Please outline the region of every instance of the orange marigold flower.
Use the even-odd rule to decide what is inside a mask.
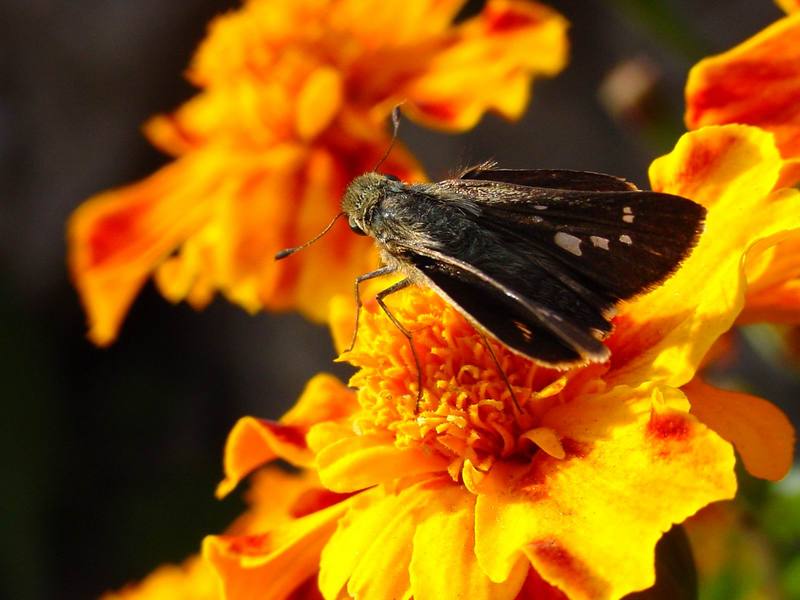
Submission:
[[[202,91],[171,114],[153,118],[145,129],[153,144],[176,157],[175,161],[140,182],[93,197],[76,211],[69,222],[69,267],[88,314],[91,339],[100,344],[112,341],[132,300],[151,273],[164,296],[173,301],[185,300],[202,308],[217,290],[249,310],[297,308],[316,320],[326,316],[328,298],[347,289],[373,258],[368,241],[339,228],[326,237],[315,255],[275,264],[274,252],[310,238],[337,212],[341,193],[351,178],[373,168],[390,143],[383,129],[391,108],[400,102],[411,117],[432,126],[452,130],[471,128],[488,109],[512,119],[522,115],[533,75],[553,75],[563,67],[566,54],[566,22],[560,15],[536,3],[520,0],[489,0],[480,14],[456,25],[452,22],[465,0],[389,0],[368,5],[358,0],[248,0],[242,9],[215,19],[187,74]],[[421,172],[408,153],[399,148],[382,167],[406,179],[421,179]]]
[[[654,291],[619,308],[610,362],[561,372],[538,366],[494,343],[493,347],[525,411],[519,412],[479,333],[454,309],[429,290],[413,288],[393,295],[388,301],[395,316],[411,331],[422,368],[423,398],[417,411],[417,368],[406,339],[372,301],[365,304],[357,346],[341,358],[360,368],[350,382],[359,390],[353,393],[327,375],[313,379],[295,408],[278,423],[243,418],[228,438],[222,494],[259,464],[280,457],[318,472],[322,485],[336,493],[353,493],[343,513],[321,512],[298,536],[313,550],[291,558],[306,565],[294,582],[298,587],[314,572],[323,598],[616,598],[654,584],[654,548],[662,533],[710,503],[735,494],[733,443],[754,475],[779,479],[791,465],[792,429],[780,411],[763,401],[711,388],[694,378],[699,364],[716,339],[732,325],[743,305],[746,286],[742,266],[750,250],[775,244],[800,227],[800,191],[774,189],[783,162],[770,134],[749,126],[708,127],[683,136],[672,153],[654,162],[651,171],[653,189],[689,196],[709,208],[706,231],[692,255],[672,278]],[[270,580],[283,559],[277,540],[267,531],[264,546],[242,546],[239,538],[208,537],[205,553],[223,579],[229,599],[243,598],[257,586],[265,598],[283,598],[289,589],[283,577],[275,593]],[[349,294],[332,303],[332,330],[340,349],[350,337],[354,314]]]

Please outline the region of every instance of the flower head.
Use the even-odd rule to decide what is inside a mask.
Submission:
[[[520,116],[528,100],[530,79],[535,75],[553,75],[565,62],[565,20],[545,7],[520,0],[490,0],[481,13],[458,24],[452,23],[464,0],[391,0],[367,5],[357,0],[302,0],[294,2],[248,0],[242,9],[215,19],[187,74],[201,92],[171,114],[156,117],[147,124],[146,133],[153,143],[176,159],[143,181],[92,197],[74,213],[69,225],[70,267],[90,320],[90,337],[99,344],[112,341],[134,296],[152,273],[161,292],[172,301],[187,300],[196,307],[204,306],[217,290],[249,310],[297,308],[317,320],[327,315],[327,299],[351,286],[353,278],[375,260],[368,242],[337,227],[308,255],[275,264],[275,251],[305,241],[320,230],[338,210],[340,195],[350,179],[373,168],[390,143],[384,129],[386,117],[398,102],[411,117],[432,126],[453,130],[471,128],[487,109],[511,118]],[[411,156],[399,147],[381,167],[409,181],[423,176]]]
[[[244,419],[236,426],[227,443],[225,492],[255,466],[279,456],[318,472],[322,485],[334,492],[352,494],[332,533],[327,519],[311,536],[322,552],[307,556],[306,572],[316,571],[322,597],[522,597],[617,598],[653,584],[653,548],[663,532],[711,502],[732,497],[735,490],[733,443],[744,458],[745,466],[761,477],[781,477],[791,462],[791,428],[779,410],[758,399],[734,397],[694,379],[700,361],[717,338],[732,325],[743,305],[746,284],[742,267],[750,250],[774,245],[800,227],[797,190],[773,190],[783,162],[770,135],[753,127],[709,127],[683,137],[672,153],[654,162],[651,174],[654,189],[691,196],[709,209],[706,233],[681,269],[661,287],[620,307],[608,363],[561,372],[537,366],[497,345],[492,345],[523,408],[518,411],[479,334],[455,309],[429,290],[409,288],[388,300],[391,313],[411,331],[422,369],[423,399],[417,408],[417,365],[406,339],[373,302],[366,302],[355,349],[341,357],[359,368],[351,381],[355,394],[325,375],[312,380],[297,406],[278,423]],[[273,547],[244,553],[230,540],[208,539],[219,552],[211,557],[231,590],[244,589],[252,571],[280,560]],[[340,348],[349,337],[354,317],[351,297],[333,303],[332,327]],[[769,442],[777,427],[783,442]]]

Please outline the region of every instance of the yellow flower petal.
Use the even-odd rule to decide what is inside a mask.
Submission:
[[[764,248],[755,248],[747,255],[746,272],[748,287],[744,310],[739,318],[738,323],[766,322],[795,324],[800,322],[800,232],[795,232],[777,244]]]
[[[398,448],[393,443],[393,439],[386,436],[370,435],[352,435],[329,445],[319,451],[316,457],[316,468],[324,485],[335,492],[351,492],[403,477],[427,473],[440,472],[446,469],[447,463],[443,457],[428,454],[421,448]],[[392,469],[385,468],[390,464]]]
[[[651,187],[656,191],[682,195],[700,203],[710,210],[723,206],[736,209],[741,213],[746,208],[763,201],[775,184],[783,162],[774,144],[772,136],[755,127],[730,125],[706,128],[685,134],[680,138],[672,152],[654,161],[650,168]],[[742,197],[745,190],[750,197]]]
[[[297,110],[297,126],[298,135],[303,139],[310,140],[320,134],[331,122],[340,108],[343,100],[343,83],[340,72],[336,69],[323,67],[317,70],[311,75],[299,94]]]
[[[756,125],[775,134],[779,148],[785,157],[800,157],[800,61],[800,15],[792,13],[728,52],[702,60],[691,70],[686,87],[687,108],[686,115],[687,126],[692,129],[715,124],[738,123]]]
[[[351,510],[339,521],[339,526],[323,550],[320,563],[319,586],[326,600],[337,599],[345,588],[350,595],[365,599],[407,598],[411,595],[408,568],[396,568],[397,565],[407,565],[411,557],[412,542],[418,514],[424,510],[428,495],[414,493],[416,486],[396,496],[391,494],[384,494],[378,489],[363,493],[354,499]]]
[[[548,420],[560,423],[559,431],[574,436],[575,441],[567,447],[567,458],[559,461],[543,453],[535,455],[529,466],[497,465],[489,475],[485,494],[479,495],[476,506],[476,552],[481,566],[493,581],[505,580],[522,551],[541,576],[565,592],[572,600],[614,598],[649,587],[654,581],[654,548],[661,534],[708,503],[734,496],[736,484],[733,472],[734,455],[730,446],[691,416],[669,407],[683,402],[678,391],[663,390],[663,394],[622,388],[608,394],[583,398],[554,409]],[[589,410],[593,418],[575,422],[583,407]]]
[[[308,470],[298,472],[289,472],[273,464],[255,472],[243,497],[248,507],[247,511],[242,514],[226,529],[225,533],[231,535],[243,535],[263,533],[283,524],[316,511],[321,510],[346,499],[348,496],[333,493],[321,486],[315,472]]]
[[[403,598],[434,598],[449,597],[480,598],[514,598],[525,578],[527,566],[519,561],[508,579],[500,584],[491,583],[478,567],[473,550],[473,496],[447,479],[438,478],[419,482],[394,493],[379,488],[360,494],[323,551],[319,579],[320,589],[326,599],[338,598],[345,588],[350,596],[366,599]]]
[[[734,445],[741,456],[745,467],[754,476],[775,481],[784,477],[792,466],[795,440],[794,428],[781,410],[771,403],[752,395],[718,389],[695,378],[682,388],[692,404],[691,413],[707,426]]]
[[[388,0],[378,3],[366,2],[362,0],[344,0],[338,4],[336,12],[329,17],[335,28],[350,28],[355,29],[363,42],[370,42],[374,45],[386,45],[390,47],[403,47],[428,41],[433,37],[449,31],[455,18],[464,5],[464,0],[415,0],[411,2],[404,0]]]
[[[347,500],[279,526],[267,533],[241,536],[209,536],[203,542],[203,557],[214,567],[223,583],[225,600],[242,600],[253,597],[254,591],[258,590],[259,597],[267,600],[285,598],[318,571],[321,550],[335,530],[337,522],[347,510],[352,500]]]
[[[310,380],[296,405],[278,423],[246,417],[239,420],[229,435],[226,444],[224,459],[225,478],[218,486],[216,493],[218,497],[224,497],[248,474],[257,467],[280,457],[298,466],[306,466],[313,463],[314,457],[305,439],[312,423],[329,419],[337,419],[354,411],[354,394],[333,377],[328,375],[318,375]]]
[[[561,459],[566,456],[565,452],[558,435],[554,430],[546,427],[538,427],[523,434],[523,437],[529,440],[535,444],[549,455],[555,458]]]
[[[129,586],[117,592],[106,593],[100,598],[103,600],[222,600],[222,588],[212,567],[200,558],[195,556],[187,560],[181,566],[167,565],[160,567],[138,584]]]
[[[305,428],[256,419],[250,416],[239,419],[227,438],[224,456],[225,479],[217,485],[216,496],[222,498],[232,491],[240,481],[256,468],[281,456],[294,465],[305,466],[313,463],[313,456],[307,447],[305,439]]]
[[[348,388],[336,377],[326,374],[319,374],[310,379],[297,402],[281,419],[282,423],[294,425],[303,425],[309,427],[315,423],[328,420],[334,420],[352,414],[358,407],[354,392]]]
[[[400,91],[411,101],[405,109],[414,118],[431,125],[459,130],[474,126],[487,109],[492,109],[509,118],[519,118],[528,100],[530,74],[552,76],[562,69],[566,61],[567,48],[566,35],[567,23],[560,15],[538,3],[513,0],[489,0],[482,13],[460,26],[453,42],[426,62],[424,71],[411,79]]]
[[[761,293],[748,296],[746,306],[739,320],[740,324],[763,322],[790,324],[795,325],[800,323],[800,279],[794,279],[777,285]]]
[[[621,307],[614,336],[607,342],[612,351],[611,381],[631,384],[657,379],[679,387],[690,380],[707,351],[718,337],[732,325],[742,308],[746,286],[743,268],[745,253],[757,243],[763,248],[778,243],[800,227],[800,192],[787,189],[771,192],[783,163],[769,135],[755,127],[731,126],[709,127],[684,135],[673,152],[655,161],[650,168],[653,190],[683,195],[709,208],[705,230],[698,245],[676,274],[655,290]]]
[[[521,560],[516,564],[507,580],[502,583],[494,583],[487,577],[478,564],[474,548],[474,514],[475,496],[456,486],[450,486],[431,496],[430,500],[438,505],[439,509],[418,525],[413,540],[413,550],[409,570],[415,600],[436,600],[446,598],[461,598],[473,600],[499,600],[516,598],[529,569],[527,561]]]

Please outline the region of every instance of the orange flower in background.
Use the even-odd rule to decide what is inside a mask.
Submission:
[[[736,123],[755,125],[775,134],[778,146],[785,158],[800,158],[800,43],[800,14],[793,13],[773,24],[738,46],[724,53],[700,61],[690,72],[686,89],[686,124],[692,130],[706,125]]]
[[[651,171],[653,189],[689,196],[709,208],[706,233],[680,270],[657,290],[621,306],[610,340],[611,362],[559,372],[536,365],[497,345],[493,347],[525,411],[518,411],[478,332],[432,291],[413,288],[390,297],[391,312],[412,332],[422,368],[423,398],[417,411],[417,368],[406,339],[371,301],[365,304],[357,346],[343,358],[360,369],[350,382],[359,390],[353,393],[327,375],[312,379],[297,405],[279,423],[243,418],[229,437],[225,458],[226,478],[218,490],[224,495],[254,468],[279,457],[317,472],[324,488],[351,496],[344,504],[307,515],[289,544],[283,534],[208,537],[203,551],[222,579],[228,598],[285,598],[314,575],[323,598],[616,598],[654,584],[654,546],[664,532],[708,504],[735,495],[733,443],[753,475],[779,479],[791,465],[792,429],[780,411],[763,400],[714,389],[694,378],[705,353],[734,322],[744,303],[746,284],[743,265],[749,252],[774,245],[800,228],[800,191],[775,188],[783,162],[771,135],[751,126],[708,127],[683,137],[672,153],[654,162]],[[350,293],[332,303],[332,329],[339,348],[349,340],[354,314]],[[291,586],[283,574],[288,559],[297,573]]]
[[[800,10],[800,0],[776,0],[776,2],[782,9],[788,13],[794,12]]]
[[[112,341],[134,297],[152,273],[162,294],[173,302],[185,299],[197,308],[206,305],[217,290],[249,310],[297,308],[316,320],[326,316],[328,298],[351,287],[353,279],[374,261],[369,242],[338,227],[321,241],[315,252],[278,264],[272,259],[277,250],[310,239],[338,210],[341,193],[351,178],[373,168],[390,143],[384,129],[387,114],[400,102],[410,117],[433,127],[457,131],[474,126],[487,109],[509,118],[518,118],[526,107],[532,76],[556,74],[564,65],[566,52],[565,20],[540,4],[521,0],[489,0],[481,13],[458,24],[452,23],[464,0],[393,0],[366,4],[357,0],[246,1],[242,9],[215,19],[187,74],[202,91],[173,113],[152,119],[145,130],[152,143],[175,157],[175,161],[140,182],[93,197],[77,210],[69,222],[69,265],[88,315],[91,339],[100,345]],[[381,168],[409,180],[420,180],[423,174],[409,154],[400,147]]]

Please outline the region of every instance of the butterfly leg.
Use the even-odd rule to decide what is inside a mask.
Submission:
[[[354,290],[356,303],[356,309],[355,324],[351,341],[345,352],[350,352],[354,348],[357,337],[359,322],[359,317],[362,305],[359,288],[360,284],[364,281],[390,274],[396,271],[395,267],[385,266],[378,269],[361,275],[356,278],[354,286]]]
[[[406,329],[389,310],[384,301],[386,296],[410,286],[413,283],[408,279],[404,279],[376,294],[376,301],[390,320],[407,339],[414,359],[417,370],[418,393],[416,404],[416,412],[418,412],[422,397],[422,375],[421,364],[415,346],[414,346],[411,332]]]
[[[476,328],[482,339],[484,344],[487,349],[510,393],[513,402],[516,408],[519,412],[524,413],[524,409],[520,405],[513,389],[504,370],[501,365],[489,341],[484,333]]]

